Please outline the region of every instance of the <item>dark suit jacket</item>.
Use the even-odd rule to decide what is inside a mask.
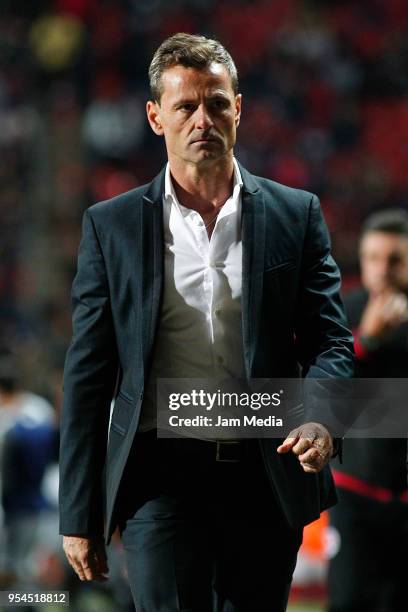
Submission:
[[[67,354],[64,376],[64,399],[61,428],[60,477],[60,531],[64,534],[103,534],[103,510],[106,518],[105,536],[108,542],[115,525],[115,500],[138,424],[145,382],[148,374],[160,309],[163,284],[163,222],[162,199],[164,184],[164,169],[151,183],[89,208],[84,215],[77,274],[73,284],[73,339]],[[351,377],[353,368],[352,337],[346,325],[339,295],[340,281],[339,271],[330,254],[329,238],[317,197],[250,174],[241,167],[243,183],[242,204],[243,275],[242,282],[242,317],[245,369],[248,378],[297,377],[300,365],[304,377]],[[335,493],[329,468],[317,475],[305,474],[293,454],[277,455],[277,440],[265,439],[260,442],[267,470],[278,500],[290,524],[295,527],[317,519],[321,510],[336,502]],[[116,395],[108,446],[106,449],[110,405]],[[311,409],[305,413],[306,420],[325,420]]]

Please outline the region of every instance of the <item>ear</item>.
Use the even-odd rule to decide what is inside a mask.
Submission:
[[[242,99],[242,94],[237,94],[235,97],[235,123],[236,127],[238,127],[240,122],[241,115]]]
[[[146,105],[146,111],[148,120],[151,127],[154,133],[161,136],[164,132],[161,124],[160,117],[160,108],[159,104],[155,101],[149,100]]]

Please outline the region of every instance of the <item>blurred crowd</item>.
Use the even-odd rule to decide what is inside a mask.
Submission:
[[[243,116],[235,154],[250,171],[319,194],[332,237],[334,252],[348,286],[358,281],[357,243],[362,221],[373,211],[391,207],[408,208],[408,3],[404,0],[323,1],[319,0],[38,0],[2,0],[0,16],[0,334],[0,358],[11,351],[18,366],[18,385],[46,398],[58,415],[61,392],[61,372],[71,329],[69,301],[79,239],[81,215],[87,206],[150,180],[164,164],[164,143],[150,132],[143,108],[148,97],[147,70],[153,52],[165,37],[180,30],[218,38],[229,49],[238,66],[243,102]]]
[[[70,334],[69,292],[75,266],[82,211],[89,205],[149,180],[160,168],[164,159],[163,143],[148,128],[143,107],[148,96],[147,69],[152,53],[165,36],[177,31],[201,32],[219,38],[230,50],[237,63],[245,102],[236,155],[253,172],[318,193],[331,231],[335,254],[346,280],[357,273],[357,240],[362,220],[372,211],[390,206],[408,208],[408,149],[405,144],[408,137],[408,4],[403,0],[338,1],[298,0],[172,0],[3,0],[0,18],[0,145],[2,157],[0,172],[0,345],[11,345],[21,353],[22,375],[32,388],[54,398],[59,386],[59,375]]]

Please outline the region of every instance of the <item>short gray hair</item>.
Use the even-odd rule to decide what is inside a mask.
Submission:
[[[166,69],[176,65],[181,65],[185,67],[192,67],[200,69],[208,68],[212,62],[224,65],[228,72],[231,78],[231,83],[235,94],[238,94],[238,78],[237,69],[231,55],[219,41],[207,38],[205,36],[182,33],[177,33],[164,41],[157,50],[154,55],[149,68],[149,79],[152,98],[159,103],[162,92],[162,74]]]

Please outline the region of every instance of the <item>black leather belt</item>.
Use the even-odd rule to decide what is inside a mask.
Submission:
[[[193,438],[161,438],[165,442],[174,443],[182,449],[194,453],[203,453],[211,461],[230,463],[235,463],[243,460],[245,452],[245,440],[205,440]],[[150,444],[154,441],[160,441],[159,437],[158,439],[156,430],[150,430],[146,432],[137,432],[137,436],[139,441],[144,441]]]
[[[241,461],[242,457],[242,453],[243,447],[242,442],[238,441],[216,441],[215,458],[216,462],[237,462]]]

